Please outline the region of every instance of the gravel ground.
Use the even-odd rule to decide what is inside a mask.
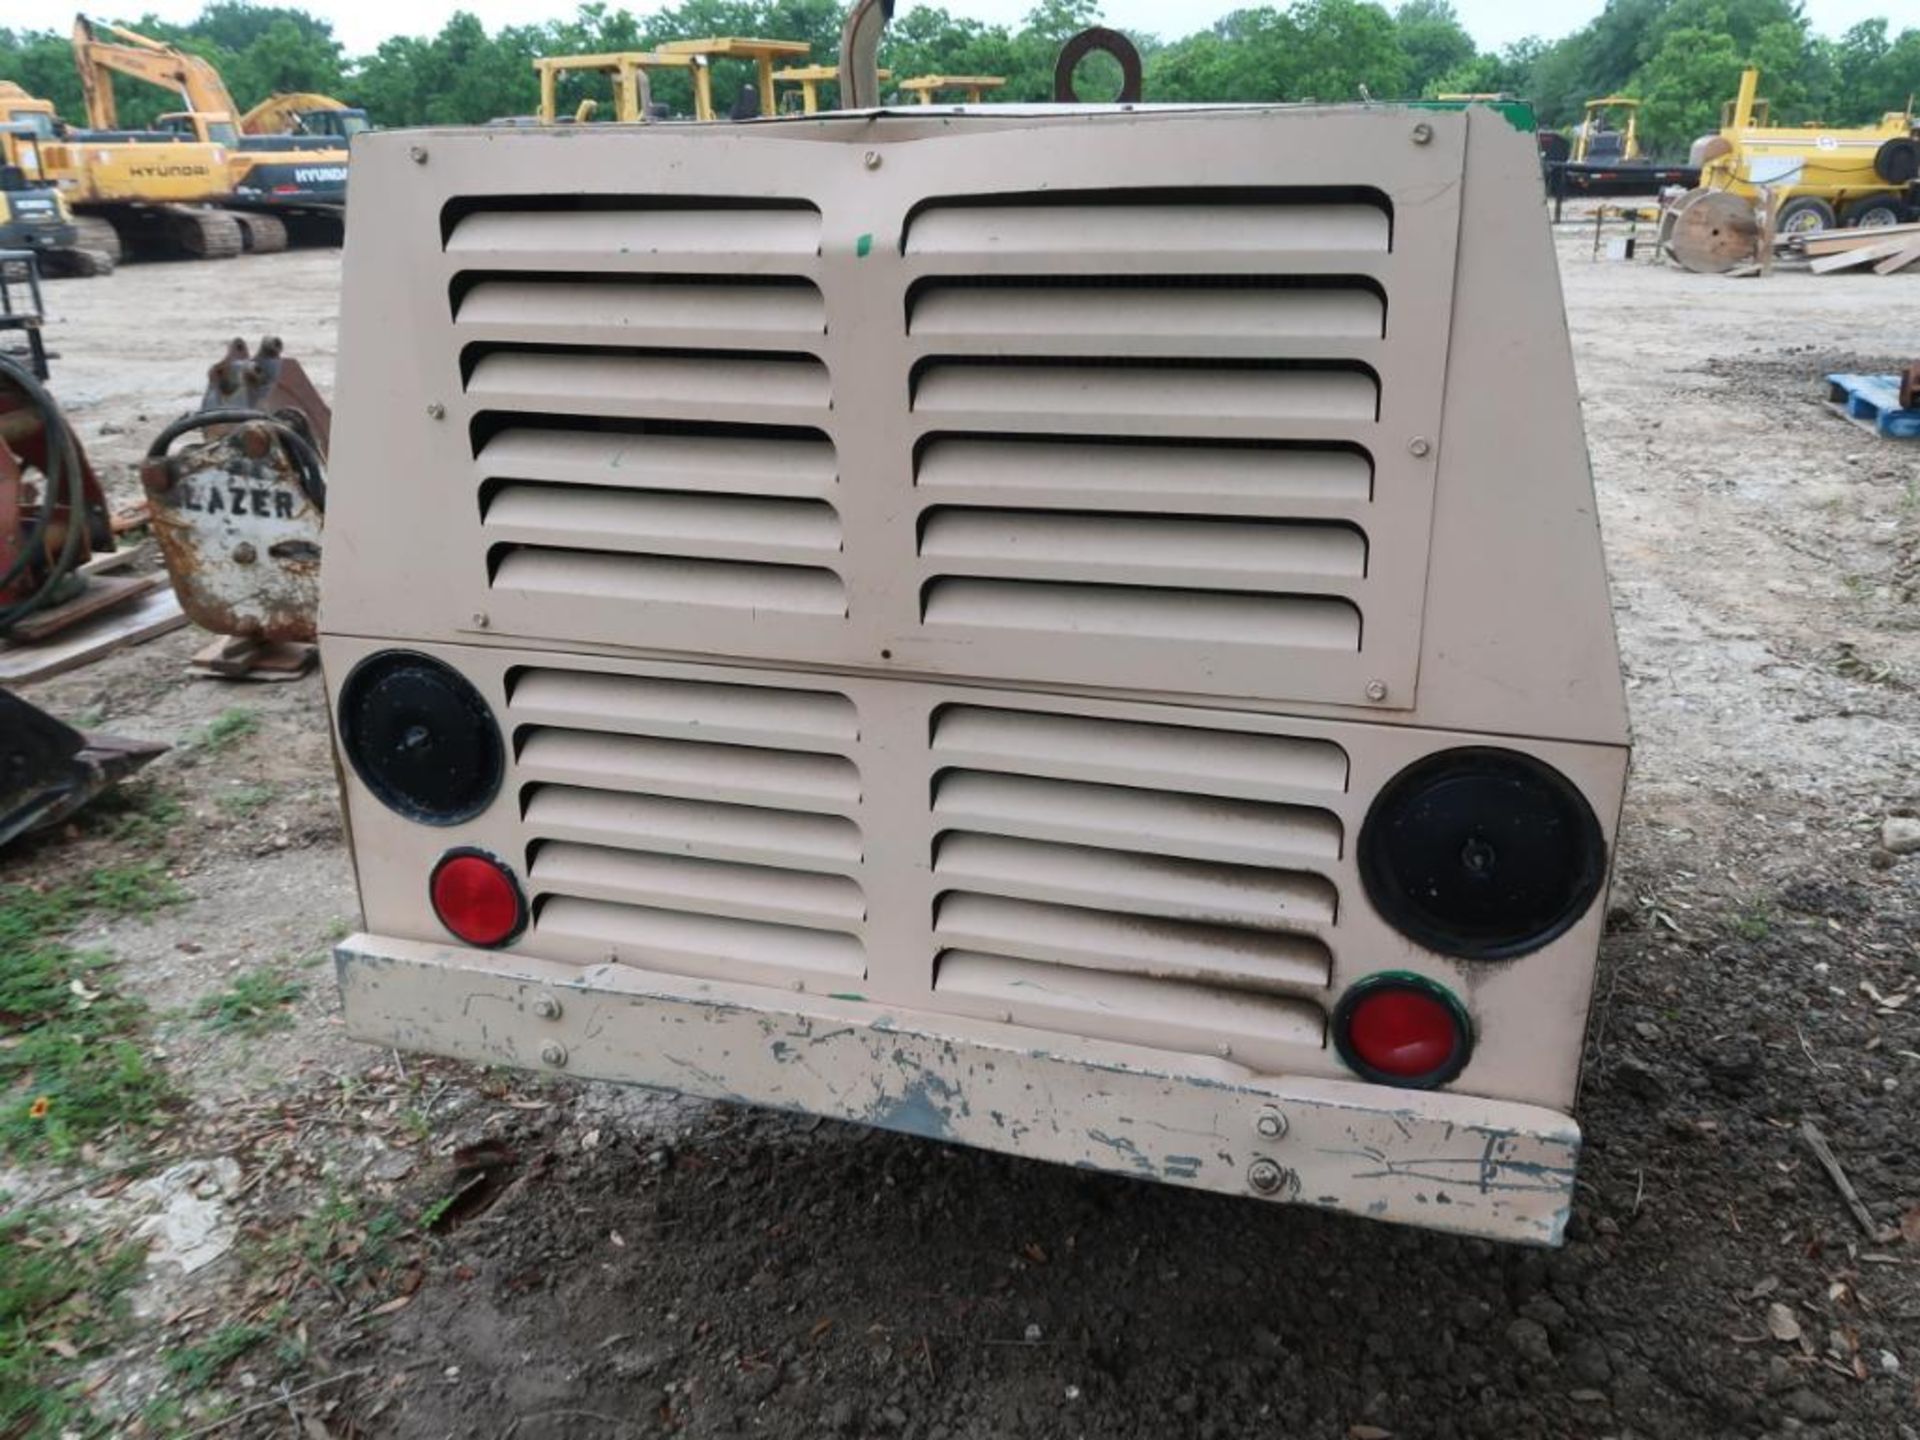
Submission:
[[[537,1440],[560,1436],[1239,1437],[1819,1436],[1920,1440],[1920,1000],[1920,858],[1896,859],[1877,843],[1884,818],[1920,807],[1920,446],[1884,443],[1826,413],[1819,375],[1912,356],[1916,280],[1852,276],[1722,280],[1588,258],[1588,231],[1570,225],[1559,240],[1638,742],[1580,1113],[1589,1140],[1568,1246],[1554,1253],[1490,1246],[1032,1164],[859,1130],[597,1088],[518,1081],[366,1052],[341,1040],[323,971],[314,968],[291,1029],[248,1043],[172,1018],[159,1034],[190,1101],[166,1153],[236,1156],[248,1177],[229,1257],[191,1276],[155,1276],[166,1297],[101,1374],[97,1404],[134,1414],[161,1384],[154,1357],[232,1316],[265,1314],[299,1344],[245,1357],[184,1407],[189,1419],[288,1392],[221,1433]],[[184,745],[140,783],[181,800],[158,850],[192,903],[89,935],[123,958],[123,980],[171,1016],[267,955],[304,971],[354,911],[317,683],[250,687],[185,679],[181,663],[203,638],[186,631],[27,691],[37,704],[109,729],[183,742],[239,706],[257,725],[217,757]],[[330,387],[338,257],[311,251],[197,266],[129,266],[110,279],[53,286],[56,387],[123,500],[145,439],[191,400],[229,335],[274,332]],[[43,878],[127,852],[124,830],[92,821],[8,856],[0,881]],[[1851,1216],[1802,1136],[1809,1122],[1826,1137],[1868,1208],[1871,1233]],[[286,1235],[327,1263],[286,1264]],[[130,1418],[122,1433],[174,1433]]]

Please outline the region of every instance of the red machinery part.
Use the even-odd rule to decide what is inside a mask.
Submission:
[[[57,584],[61,577],[93,556],[115,549],[106,502],[99,480],[53,397],[26,368],[0,356],[0,629],[21,619],[30,610],[64,597]],[[75,534],[75,506],[81,511]]]

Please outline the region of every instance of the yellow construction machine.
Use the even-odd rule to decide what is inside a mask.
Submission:
[[[1777,202],[1776,227],[1780,233],[1796,233],[1842,226],[1880,227],[1920,218],[1920,197],[1914,185],[1920,174],[1920,137],[1911,103],[1905,111],[1886,113],[1877,125],[1845,128],[1806,124],[1795,126],[1773,126],[1766,101],[1757,96],[1760,71],[1748,68],[1718,133],[1695,141],[1691,158],[1701,169],[1700,186],[1754,200],[1765,186]]]
[[[732,37],[713,37],[665,42],[659,48],[663,54],[692,56],[697,64],[693,72],[697,118],[708,120],[718,117],[712,94],[711,63],[715,60],[742,60],[754,65],[756,84],[744,88],[729,110],[729,118],[737,120],[776,113],[774,70],[777,63],[805,63],[812,49],[809,42]]]
[[[925,75],[902,81],[899,87],[901,91],[913,96],[919,104],[928,105],[935,103],[936,96],[949,91],[958,91],[962,101],[967,104],[982,104],[986,92],[999,89],[1007,83],[1004,77],[980,75]]]
[[[693,70],[697,64],[693,56],[674,56],[651,52],[611,52],[607,53],[535,58],[533,65],[539,77],[540,89],[539,123],[550,125],[561,122],[557,95],[560,76],[579,73],[608,75],[612,83],[616,121],[634,123],[653,118],[649,72],[658,69]],[[581,124],[597,117],[599,102],[590,99],[581,101],[570,117]],[[712,114],[698,115],[700,119],[710,119]]]
[[[118,261],[128,249],[218,259],[239,253],[244,241],[235,218],[217,207],[232,191],[224,146],[159,132],[74,131],[59,120],[51,102],[34,96],[13,82],[0,81],[0,156],[28,188],[49,187],[70,211],[77,234],[73,255],[57,255],[55,266],[91,274]]]
[[[664,111],[652,105],[651,72],[666,70],[686,71],[691,79],[694,119],[701,121],[748,119],[776,113],[775,64],[806,58],[811,48],[808,42],[727,37],[667,41],[652,51],[614,52],[538,58],[533,63],[540,80],[539,123],[564,123],[558,93],[560,76],[577,72],[608,75],[613,87],[614,120],[625,123],[664,117]],[[711,64],[715,60],[743,60],[755,66],[756,82],[744,86],[723,117],[714,101]],[[578,124],[598,117],[598,101],[582,100],[569,117]]]
[[[263,252],[284,249],[288,240],[287,221],[318,222],[337,234],[345,203],[348,154],[344,141],[334,136],[243,135],[240,112],[217,69],[209,61],[120,26],[94,22],[83,15],[76,17],[71,43],[92,127],[112,132],[119,121],[112,77],[119,72],[179,95],[185,109],[159,117],[158,129],[224,148],[231,186],[225,201],[240,228],[246,249]]]
[[[1643,158],[1637,134],[1638,99],[1616,94],[1586,101],[1583,119],[1575,132],[1571,157],[1573,164],[1631,164]]]
[[[778,97],[783,114],[797,109],[800,113],[817,114],[821,107],[821,87],[830,84],[837,85],[839,81],[839,67],[835,65],[807,65],[774,72],[775,85],[796,85],[800,88],[797,96],[790,90]],[[891,70],[881,69],[876,72],[878,80],[883,82],[891,78]]]
[[[354,136],[372,127],[366,111],[329,96],[307,92],[275,93],[242,115],[239,122],[242,135],[283,135],[332,137],[345,145]]]
[[[9,113],[11,96],[26,94],[10,82],[0,82],[0,252],[29,252],[38,257],[42,273],[92,275],[111,271],[110,256],[83,248],[69,203],[54,183],[41,175],[39,150],[43,139],[36,112],[22,109],[18,119]]]

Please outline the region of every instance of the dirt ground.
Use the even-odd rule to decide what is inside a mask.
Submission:
[[[54,713],[177,747],[100,812],[0,859],[0,883],[44,883],[133,856],[161,859],[186,901],[82,930],[158,1017],[149,1041],[185,1097],[154,1139],[0,1173],[16,1202],[57,1200],[100,1228],[193,1209],[126,1165],[192,1163],[210,1263],[184,1274],[164,1225],[115,1341],[80,1362],[85,1402],[114,1434],[533,1440],[573,1436],[1228,1437],[1323,1440],[1435,1437],[1920,1437],[1920,1000],[1920,861],[1881,848],[1881,823],[1920,804],[1920,445],[1883,442],[1825,412],[1820,375],[1914,357],[1920,280],[1850,276],[1726,280],[1589,257],[1589,231],[1571,224],[1558,237],[1638,741],[1579,1117],[1588,1137],[1569,1243],[1557,1253],[1500,1247],[1102,1177],[861,1130],[366,1051],[342,1039],[325,953],[356,916],[317,682],[254,686],[185,679],[183,661],[205,638],[187,630],[25,691]],[[274,332],[330,388],[339,258],[313,251],[203,265],[149,265],[51,288],[54,385],[120,499],[134,499],[133,463],[155,429],[191,404],[226,339]],[[224,1030],[193,1011],[262,966],[286,982],[267,1024]],[[1872,1222],[1857,1222],[1802,1139],[1804,1121],[1826,1135]]]

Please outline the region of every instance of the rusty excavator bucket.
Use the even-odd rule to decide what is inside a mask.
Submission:
[[[66,818],[101,791],[138,770],[171,747],[167,744],[78,731],[8,691],[0,691],[0,846],[25,833],[50,826]]]

